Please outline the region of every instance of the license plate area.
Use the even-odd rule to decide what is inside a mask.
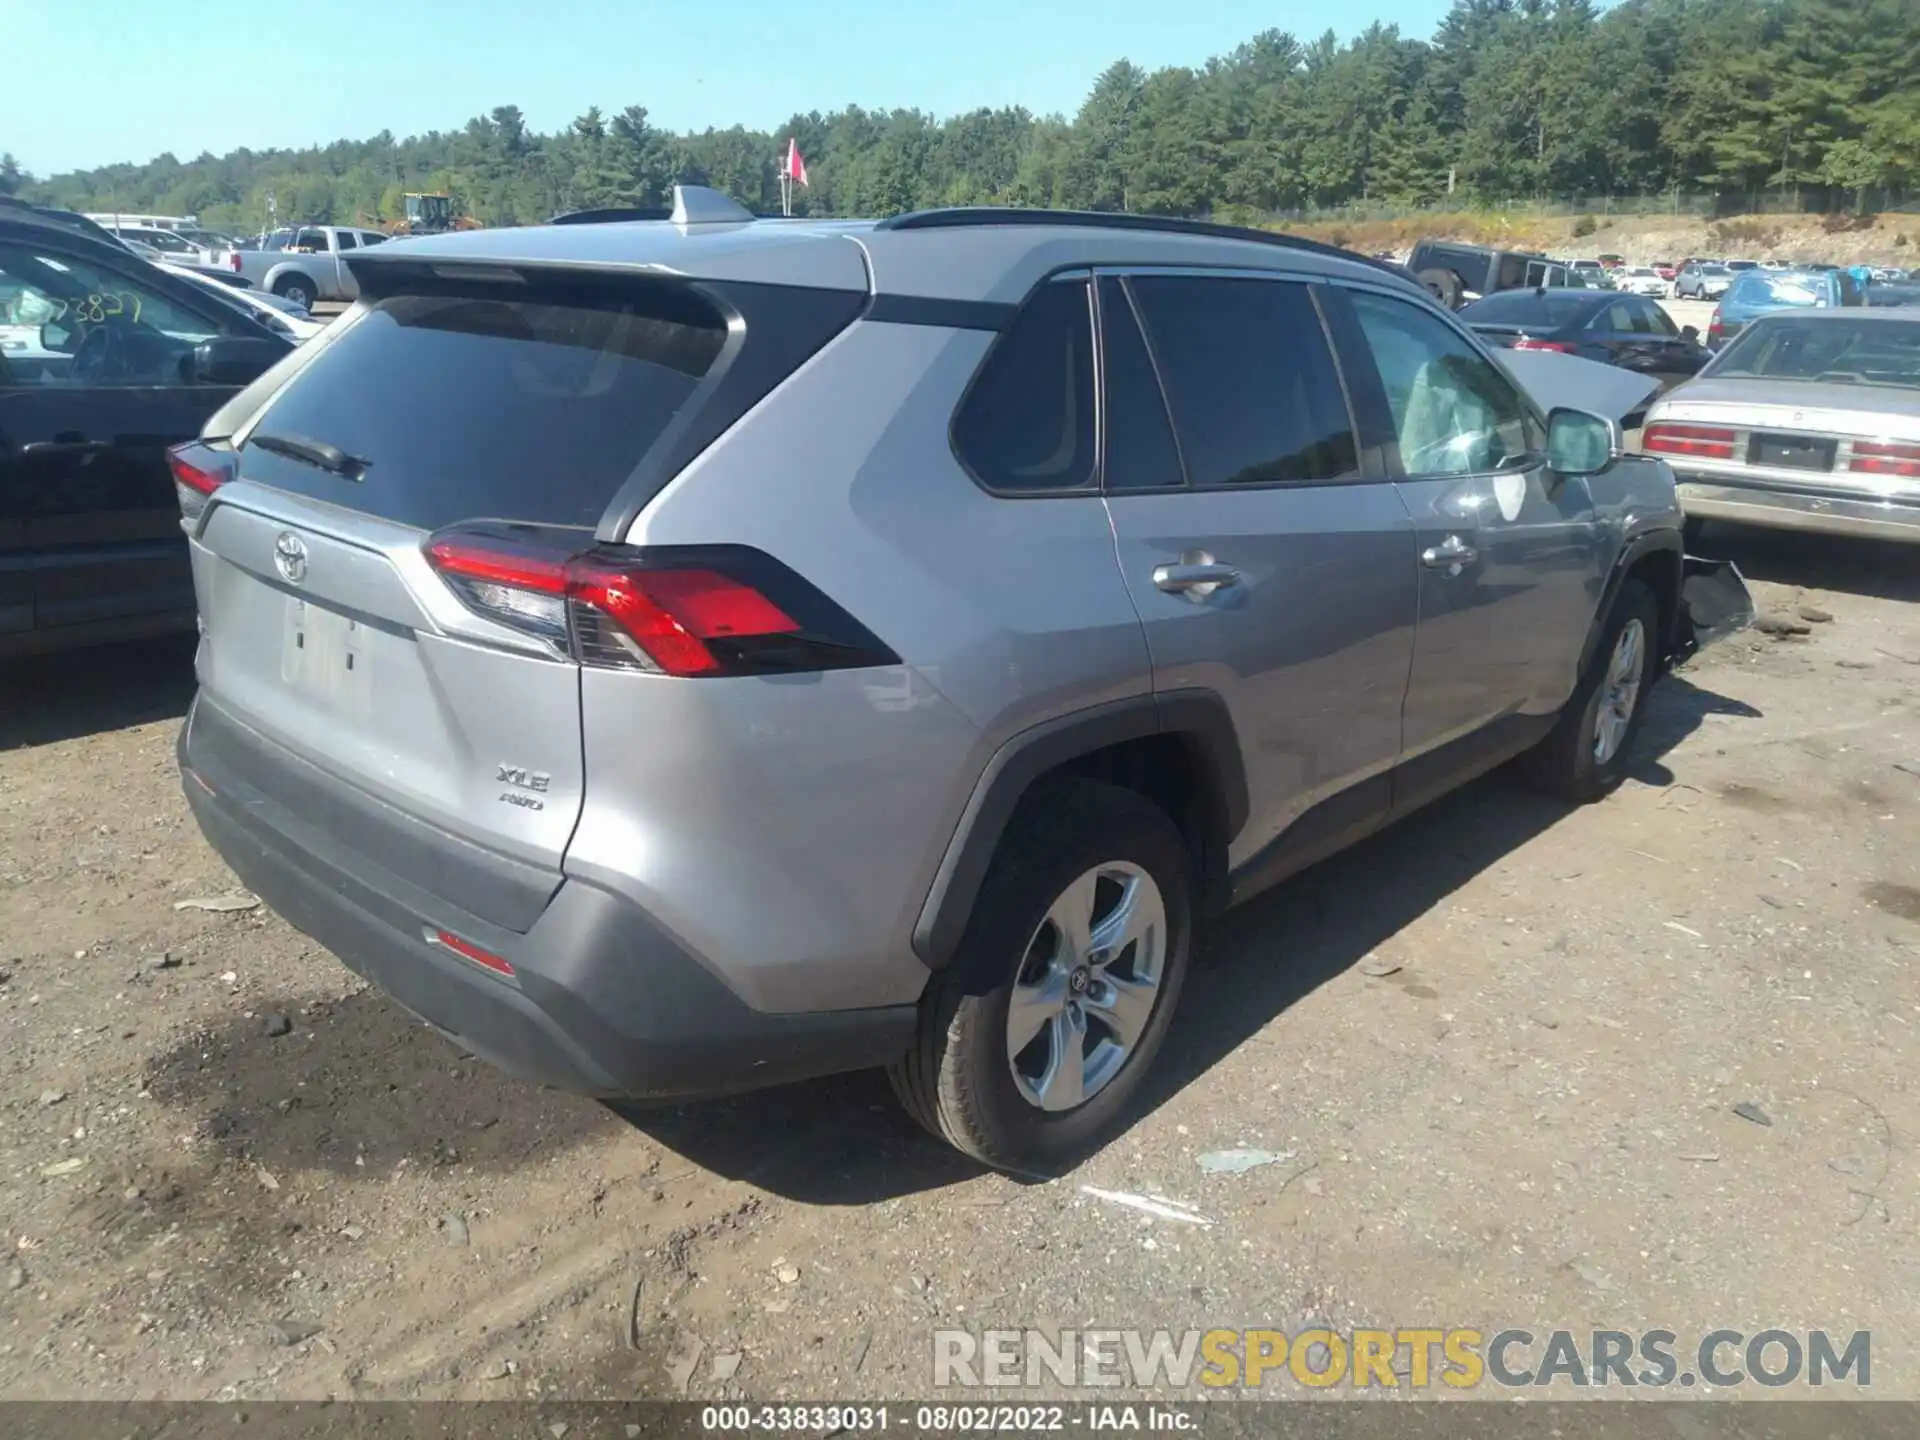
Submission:
[[[370,710],[372,665],[366,628],[356,619],[296,597],[285,597],[281,674],[284,681],[302,694],[340,712],[364,715]]]
[[[1837,443],[1833,440],[1789,435],[1755,434],[1750,439],[1748,462],[1753,465],[1823,472],[1832,470]]]

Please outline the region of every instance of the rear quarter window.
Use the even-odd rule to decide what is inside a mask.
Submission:
[[[957,411],[951,432],[955,453],[980,484],[995,492],[1044,492],[1089,487],[1093,478],[1095,439],[1092,332],[1088,286],[1084,280],[1055,280],[1040,287],[993,346]]]

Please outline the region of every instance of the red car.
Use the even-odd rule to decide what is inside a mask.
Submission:
[[[1677,274],[1679,267],[1673,262],[1659,261],[1653,263],[1652,267],[1663,280],[1672,281]]]

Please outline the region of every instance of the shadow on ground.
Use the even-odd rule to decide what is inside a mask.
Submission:
[[[227,1157],[287,1172],[317,1168],[343,1179],[386,1179],[398,1159],[423,1167],[460,1164],[486,1172],[506,1172],[613,1128],[616,1122],[593,1102],[520,1083],[471,1058],[372,988],[335,1000],[278,1003],[190,1036],[148,1063],[144,1082],[156,1102],[172,1108]],[[291,1019],[290,1034],[271,1036],[264,1017],[277,1012]]]
[[[1142,1117],[1211,1069],[1298,1000],[1347,969],[1474,877],[1568,815],[1566,804],[1524,789],[1503,772],[1467,787],[1204,928],[1178,1011],[1139,1108]],[[811,1205],[858,1205],[950,1184],[980,1173],[980,1168],[918,1130],[891,1101],[883,1076],[871,1072],[670,1110],[621,1109],[623,1119],[696,1165]],[[1655,689],[1639,741],[1633,783],[1671,784],[1662,759],[1713,714],[1758,719],[1759,711],[1674,676]]]
[[[1709,522],[1689,551],[1704,557],[1735,562],[1747,579],[1904,602],[1920,601],[1920,545],[1839,537]]]
[[[0,751],[47,744],[185,715],[196,687],[193,660],[196,642],[189,634],[72,651],[14,662],[0,662]]]

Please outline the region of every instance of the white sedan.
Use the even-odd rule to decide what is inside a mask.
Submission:
[[[1657,271],[1649,267],[1635,267],[1616,271],[1613,276],[1616,289],[1632,294],[1655,298],[1667,298],[1671,285],[1659,275]]]
[[[162,261],[157,267],[193,281],[226,300],[257,312],[266,323],[297,343],[306,341],[326,328],[326,322],[314,319],[306,309],[280,297],[251,287],[235,286],[190,267]]]

